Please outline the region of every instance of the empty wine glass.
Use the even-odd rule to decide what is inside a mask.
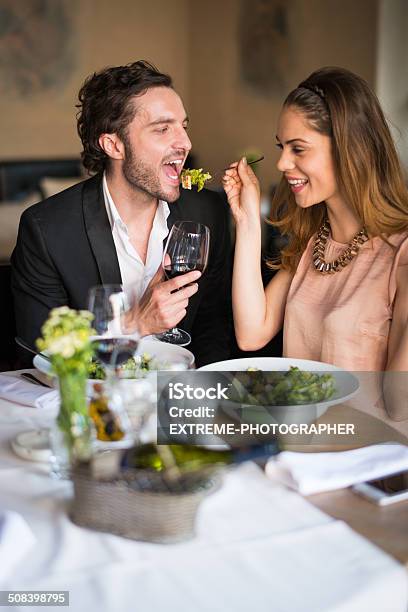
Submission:
[[[204,224],[192,221],[181,221],[175,223],[171,229],[164,250],[162,264],[165,275],[168,280],[197,269],[204,274],[208,261],[210,237],[210,229]],[[191,341],[191,337],[189,333],[176,327],[156,336],[160,340],[181,346],[187,346]]]

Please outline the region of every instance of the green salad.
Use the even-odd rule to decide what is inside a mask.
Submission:
[[[128,359],[125,363],[120,366],[121,373],[124,378],[135,379],[144,378],[149,372],[158,370],[166,367],[165,363],[159,361],[147,353],[143,353],[142,355],[137,355]],[[88,378],[96,380],[104,380],[106,377],[105,369],[102,363],[98,359],[93,359],[90,363],[88,369]]]
[[[245,372],[237,372],[233,379],[229,399],[236,402],[254,405],[270,405],[268,406],[307,404],[311,404],[331,398],[336,391],[335,380],[332,374],[325,373],[321,374],[303,371],[293,366],[286,372],[267,372],[255,369],[249,369]]]
[[[211,174],[207,172],[203,172],[202,168],[198,169],[183,169],[180,176],[181,182],[183,188],[191,190],[193,185],[197,185],[197,190],[198,192],[202,190],[206,182],[212,178]]]

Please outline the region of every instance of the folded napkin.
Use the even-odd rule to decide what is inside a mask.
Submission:
[[[20,561],[26,556],[28,552],[33,546],[36,540],[30,527],[21,515],[13,511],[8,510],[0,511],[0,584],[13,575],[14,570]]]
[[[39,409],[50,409],[57,408],[59,401],[59,394],[57,390],[53,390],[37,385],[33,384],[15,376],[11,376],[0,374],[0,398],[26,407],[31,407]]]
[[[306,453],[285,451],[268,461],[265,471],[268,477],[292,488],[305,495],[348,487],[354,484],[383,477],[387,475],[408,469],[408,446],[388,443],[374,445],[349,451],[335,452]]]

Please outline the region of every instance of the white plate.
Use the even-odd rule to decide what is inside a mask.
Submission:
[[[194,357],[193,353],[185,348],[156,340],[156,339],[147,338],[140,341],[137,354],[147,353],[161,363],[169,364],[169,367],[175,367],[179,365],[188,369],[194,368]],[[33,362],[34,367],[51,378],[55,377],[51,370],[51,363],[45,358],[40,355],[35,355]],[[96,381],[89,379],[91,385]],[[138,379],[128,379],[134,382]]]
[[[50,448],[49,433],[49,429],[43,429],[39,430],[31,430],[24,432],[18,434],[11,442],[12,449],[19,457],[29,461],[42,462],[49,462],[52,454]]]
[[[239,416],[247,421],[262,422],[266,420],[270,422],[274,421],[282,423],[309,423],[322,415],[327,410],[329,406],[345,402],[350,399],[359,391],[359,381],[354,375],[338,367],[326,363],[309,360],[286,358],[252,357],[216,362],[197,369],[203,371],[211,371],[226,372],[245,371],[249,368],[255,368],[265,371],[288,371],[291,366],[310,372],[328,372],[334,377],[336,390],[332,398],[311,404],[305,404],[290,406],[263,406],[244,404],[226,400],[221,403],[224,412],[235,417]]]
[[[50,463],[52,456],[52,452],[49,434],[49,429],[42,429],[40,430],[31,430],[20,433],[11,441],[12,448],[16,455],[25,460],[35,462]],[[94,451],[99,451],[125,449],[132,447],[135,443],[134,437],[127,435],[122,440],[110,442],[95,439],[93,445]]]

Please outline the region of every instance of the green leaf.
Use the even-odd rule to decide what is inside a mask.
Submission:
[[[183,181],[186,177],[190,177],[191,185],[196,185],[198,192],[202,190],[206,182],[212,179],[212,175],[207,172],[203,172],[202,168],[198,169],[183,169],[180,177],[183,186]]]

